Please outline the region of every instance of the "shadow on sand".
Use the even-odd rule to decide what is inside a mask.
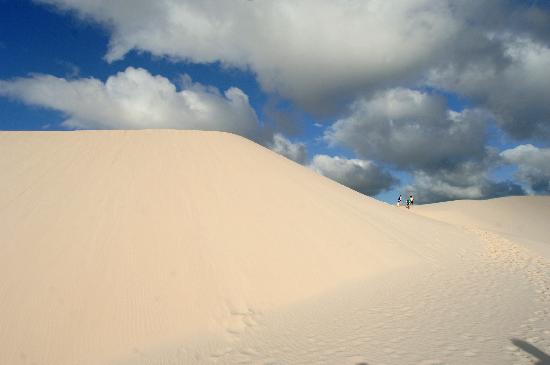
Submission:
[[[536,347],[532,345],[525,341],[517,339],[511,339],[512,343],[516,346],[522,350],[526,352],[538,360],[534,365],[550,365],[550,356]]]

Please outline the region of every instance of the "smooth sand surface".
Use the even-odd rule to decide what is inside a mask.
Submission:
[[[475,228],[493,232],[529,247],[550,260],[550,196],[522,196],[520,197],[510,197],[479,201],[466,200],[416,206],[414,211],[424,216],[468,228]]]
[[[524,242],[546,245],[549,228],[528,218],[533,214],[548,216],[548,198],[519,198],[498,200],[500,215],[477,226],[478,216],[468,214],[491,202],[466,202],[461,223],[426,207],[396,208],[357,193],[236,135],[215,132],[152,131],[0,132],[0,364],[123,364],[344,364],[542,364],[550,350],[550,267],[548,259]],[[518,203],[524,212],[507,223]],[[505,230],[494,229],[495,223],[507,226]]]

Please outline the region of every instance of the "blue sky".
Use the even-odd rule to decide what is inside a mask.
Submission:
[[[241,134],[356,190],[393,204],[399,193],[417,193],[417,201],[430,202],[456,199],[479,199],[516,194],[550,194],[550,148],[550,107],[547,98],[550,82],[550,17],[547,3],[507,1],[455,6],[448,2],[417,1],[390,5],[382,1],[340,3],[319,1],[289,2],[227,2],[197,1],[121,2],[68,0],[14,1],[0,0],[0,130],[51,130],[121,128],[165,128],[225,130]],[[476,14],[497,13],[501,18],[491,22]]]

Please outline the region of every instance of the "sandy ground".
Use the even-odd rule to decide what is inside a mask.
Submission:
[[[528,196],[524,197],[511,197],[481,201],[465,200],[418,206],[414,211],[418,214],[472,230],[487,231],[525,246],[550,260],[550,229],[549,225],[550,219],[550,198],[546,196]]]
[[[480,202],[465,201],[414,207],[410,211],[370,199],[318,175],[243,138],[221,132],[161,131],[46,132],[0,132],[0,364],[113,364],[117,365],[174,364],[546,364],[550,363],[550,305],[549,214],[550,198],[519,197]]]

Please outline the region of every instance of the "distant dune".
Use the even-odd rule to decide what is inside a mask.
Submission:
[[[510,197],[479,201],[464,200],[426,205],[415,207],[414,211],[424,216],[461,226],[479,228],[493,232],[522,244],[536,251],[550,260],[550,196],[522,196],[520,197]]]
[[[0,132],[0,364],[123,364],[311,364],[315,363],[338,364],[527,364],[537,357],[527,351],[533,347],[543,354],[550,352],[550,263],[544,254],[549,235],[549,198],[520,197],[481,202],[456,202],[402,209],[363,196],[239,136],[216,132],[149,130],[141,131]]]

